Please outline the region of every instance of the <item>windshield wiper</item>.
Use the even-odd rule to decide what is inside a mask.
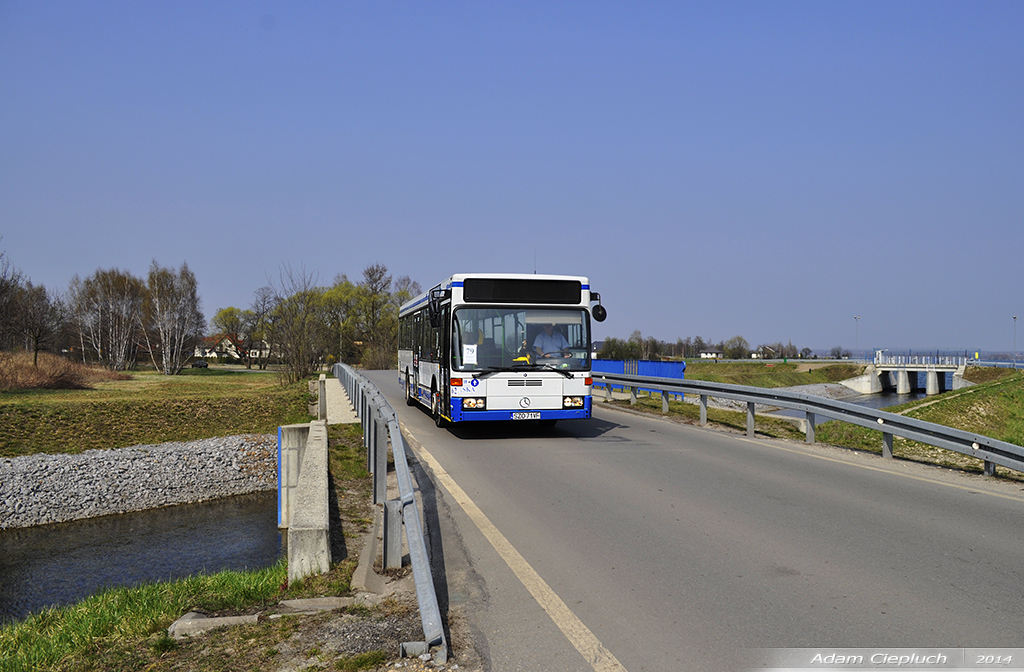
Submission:
[[[545,370],[549,370],[560,374],[570,379],[574,378],[573,374],[568,370],[556,368],[556,367],[549,364],[544,364],[536,363],[534,364],[524,364],[511,367],[511,370],[536,370],[540,369]]]

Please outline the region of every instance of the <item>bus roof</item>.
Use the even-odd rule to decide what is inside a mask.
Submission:
[[[420,308],[427,303],[431,291],[435,289],[450,289],[454,287],[461,287],[465,279],[512,279],[535,280],[562,280],[579,281],[583,290],[589,291],[589,279],[585,276],[556,275],[544,274],[487,273],[461,273],[453,275],[437,284],[429,290],[420,294],[401,306],[399,314],[402,315]]]

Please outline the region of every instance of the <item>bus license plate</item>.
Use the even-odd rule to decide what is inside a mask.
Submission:
[[[541,412],[512,412],[511,416],[513,420],[537,420],[541,419]]]

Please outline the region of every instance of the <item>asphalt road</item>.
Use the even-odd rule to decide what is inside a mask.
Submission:
[[[404,406],[395,371],[368,374],[389,399],[433,484],[425,484],[433,559],[440,566],[441,599],[467,624],[478,650],[493,670],[734,670],[754,647],[1024,647],[1021,516],[1024,510],[1022,486],[848,451],[730,434],[599,407],[590,421],[563,422],[550,431],[528,423],[480,424],[438,430],[424,411]]]

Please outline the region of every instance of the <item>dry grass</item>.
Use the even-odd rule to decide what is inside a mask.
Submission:
[[[127,374],[110,371],[101,367],[89,366],[58,356],[47,353],[39,353],[37,365],[33,365],[33,354],[26,352],[18,352],[14,353],[2,352],[0,356],[0,391],[8,391],[38,389],[90,389],[100,382],[131,379]]]
[[[278,426],[309,421],[308,404],[310,397],[306,381],[283,388],[273,373],[212,369],[186,369],[180,375],[168,376],[152,371],[138,371],[126,379],[95,382],[90,389],[20,389],[0,392],[0,424],[6,431],[0,435],[0,457],[14,457],[36,453],[76,453],[91,449],[105,449],[242,434],[275,433]]]

